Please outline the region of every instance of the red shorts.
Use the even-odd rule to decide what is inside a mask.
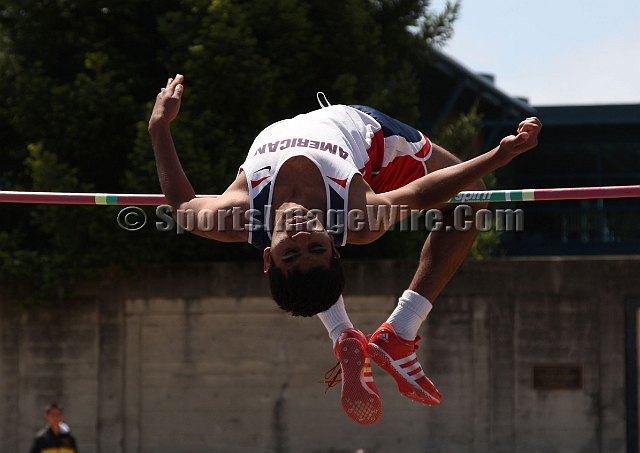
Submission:
[[[372,139],[371,146],[367,151],[369,159],[364,168],[359,169],[365,180],[376,193],[383,193],[400,188],[421,177],[426,175],[427,171],[425,161],[429,158],[432,151],[432,144],[426,136],[417,130],[371,107],[354,105],[353,107],[369,115],[379,123],[381,128],[376,131]]]
[[[426,162],[417,160],[410,156],[398,156],[385,167],[382,167],[377,175],[368,182],[375,193],[382,193],[397,189],[406,185],[427,174]]]

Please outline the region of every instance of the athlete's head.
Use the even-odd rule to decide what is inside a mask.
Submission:
[[[337,301],[344,287],[344,275],[333,240],[312,212],[305,212],[304,215],[282,215],[276,218],[275,226],[272,236],[271,247],[267,247],[264,252],[264,272],[269,275],[272,297],[281,308],[295,316],[312,316],[328,309]]]

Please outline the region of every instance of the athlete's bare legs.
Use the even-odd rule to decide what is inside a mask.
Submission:
[[[420,326],[432,308],[432,304],[465,259],[477,235],[475,225],[467,231],[457,231],[454,227],[453,217],[455,205],[444,204],[436,207],[443,213],[442,228],[429,234],[422,249],[418,268],[408,288],[400,298],[398,305],[387,321],[372,335],[369,345],[369,353],[372,359],[395,378],[400,392],[411,399],[425,404],[436,405],[440,402],[440,394],[432,383],[425,375],[415,353],[418,339],[417,333]],[[440,147],[434,145],[433,154],[426,163],[429,172],[457,164],[460,160]],[[486,190],[484,183],[480,179],[466,190]],[[472,207],[474,216],[478,209],[486,208],[486,203],[474,203]]]
[[[422,250],[418,268],[408,289],[416,292],[433,302],[444,288],[467,256],[477,235],[474,221],[473,226],[469,231],[457,231],[453,224],[453,211],[457,205],[449,204],[444,204],[437,207],[444,215],[443,226],[440,230],[431,232],[428,236]],[[428,171],[432,172],[461,162],[458,158],[441,148],[434,145],[433,155],[427,162]],[[479,209],[486,209],[488,203],[472,203],[468,205],[473,209],[473,217]],[[481,179],[465,190],[487,190]],[[445,226],[452,226],[448,232]]]
[[[474,227],[467,231],[455,231],[453,219],[455,205],[444,203],[434,207],[443,213],[442,228],[429,234],[422,249],[418,268],[409,287],[400,298],[398,305],[387,321],[373,334],[367,348],[372,359],[395,378],[400,392],[411,399],[429,405],[437,405],[440,401],[440,395],[434,385],[425,375],[415,354],[418,330],[431,309],[432,304],[465,259],[478,232]],[[342,360],[340,352],[345,348],[341,345],[343,332],[355,331],[349,319],[342,298],[328,311],[317,313],[333,340],[335,353]],[[345,401],[350,400],[349,395],[363,389],[374,390],[375,386],[368,377],[364,381],[363,376],[370,376],[370,371],[363,375],[359,367],[355,377],[349,374],[349,383],[343,383],[343,406],[348,415],[358,423],[363,423],[347,410]],[[457,164],[460,160],[440,147],[434,144],[433,153],[427,162],[427,172],[432,172]],[[365,422],[375,423],[381,414],[379,399],[375,390],[374,401]],[[483,181],[477,181],[467,190],[485,190]],[[486,203],[477,203],[472,206],[473,212],[486,207]],[[362,363],[363,369],[368,370],[364,357]]]

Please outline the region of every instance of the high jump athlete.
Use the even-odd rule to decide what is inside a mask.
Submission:
[[[431,309],[434,301],[466,257],[477,233],[474,228],[464,231],[444,227],[430,233],[422,249],[418,268],[408,288],[400,298],[396,309],[368,340],[349,320],[342,296],[344,281],[337,245],[370,243],[381,237],[390,224],[373,217],[398,212],[395,222],[417,210],[438,209],[443,212],[443,225],[453,225],[453,207],[444,202],[463,190],[485,190],[481,177],[508,163],[516,156],[536,146],[541,124],[537,118],[527,118],[519,124],[516,135],[506,136],[495,149],[464,162],[429,140],[424,134],[370,107],[337,105],[327,107],[270,125],[257,136],[231,185],[218,198],[198,198],[182,169],[170,132],[170,124],[179,113],[184,77],[178,73],[158,94],[149,124],[161,188],[174,213],[191,211],[195,219],[202,220],[212,213],[208,222],[196,221],[191,232],[207,238],[227,242],[248,242],[263,250],[264,272],[269,276],[273,298],[281,308],[297,316],[318,316],[327,329],[342,371],[342,406],[349,417],[357,423],[367,425],[377,422],[382,414],[381,404],[370,367],[370,358],[394,377],[401,393],[412,400],[429,405],[438,405],[442,396],[424,373],[416,355],[419,328]],[[474,202],[476,210],[487,206]],[[244,213],[241,218],[229,213]]]

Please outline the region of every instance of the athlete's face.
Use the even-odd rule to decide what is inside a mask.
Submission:
[[[296,207],[276,214],[275,224],[270,247],[264,248],[264,270],[266,274],[273,263],[286,274],[295,267],[304,271],[317,267],[328,267],[334,253],[339,256],[335,248],[332,236],[328,234],[320,222],[312,212],[300,207]]]

